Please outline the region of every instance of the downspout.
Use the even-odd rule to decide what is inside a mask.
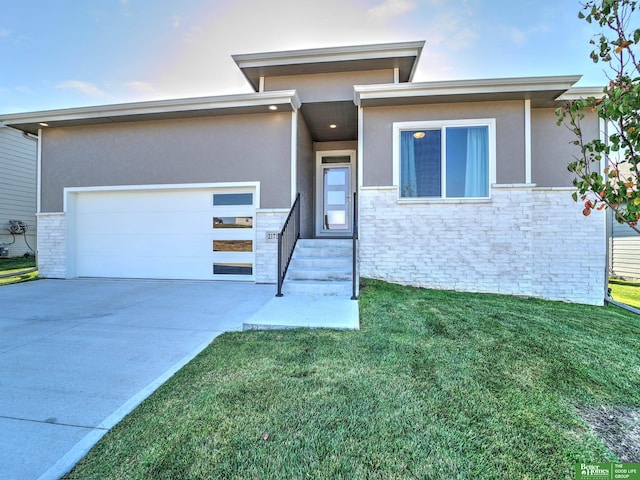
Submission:
[[[36,233],[37,231],[37,214],[40,213],[40,204],[39,200],[40,196],[39,180],[40,170],[40,161],[41,139],[40,135],[32,135],[27,132],[23,131],[21,133],[23,138],[36,142],[36,156],[37,160],[36,171]],[[27,235],[26,230],[24,233],[25,239],[24,237],[25,242],[29,248],[33,251],[37,266],[38,262],[37,243],[35,251],[29,246],[26,239]],[[37,267],[27,272],[20,272],[23,273],[29,273],[38,269]],[[37,242],[37,236],[35,241]],[[1,124],[0,124],[2,126],[6,126]],[[41,131],[39,129],[39,134]]]

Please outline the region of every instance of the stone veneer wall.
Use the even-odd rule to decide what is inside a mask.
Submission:
[[[37,262],[40,278],[66,278],[66,221],[64,213],[41,213],[37,215]]]
[[[438,201],[426,203],[398,203],[396,187],[365,187],[360,190],[360,267],[362,276],[381,279],[397,283],[432,288],[531,296],[548,299],[600,305],[604,303],[606,238],[604,217],[595,213],[589,218],[582,217],[581,208],[570,198],[571,189],[536,188],[532,185],[493,185],[491,199],[484,201]]]
[[[255,279],[256,283],[277,283],[277,248],[278,244],[277,240],[273,241],[267,241],[267,232],[279,232],[288,214],[288,210],[278,209],[259,209],[256,213],[256,238],[255,261]]]

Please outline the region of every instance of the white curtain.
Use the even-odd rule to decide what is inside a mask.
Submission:
[[[465,184],[465,197],[488,197],[488,131],[487,127],[468,127],[467,132],[467,146]]]
[[[414,140],[412,131],[401,131],[401,172],[400,191],[402,197],[417,197],[417,184],[415,162]]]

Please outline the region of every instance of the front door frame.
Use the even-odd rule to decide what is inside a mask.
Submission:
[[[343,150],[338,150],[316,151],[316,187],[315,210],[315,237],[351,237],[353,230],[353,193],[356,187],[355,163],[356,155],[356,150],[352,149],[347,149]],[[348,168],[349,176],[349,186],[347,211],[349,228],[348,230],[333,230],[329,231],[324,228],[323,214],[324,204],[324,169],[334,167],[344,167]],[[339,163],[322,163],[323,157],[333,157],[349,156],[349,162]]]

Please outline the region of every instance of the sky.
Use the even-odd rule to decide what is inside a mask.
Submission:
[[[413,82],[440,80],[583,74],[578,86],[599,86],[608,82],[602,66],[589,60],[589,41],[598,30],[577,17],[580,5],[578,0],[32,0],[28,2],[0,0],[0,114],[152,100],[246,93],[252,90],[230,56],[234,54],[422,40],[426,42]]]

